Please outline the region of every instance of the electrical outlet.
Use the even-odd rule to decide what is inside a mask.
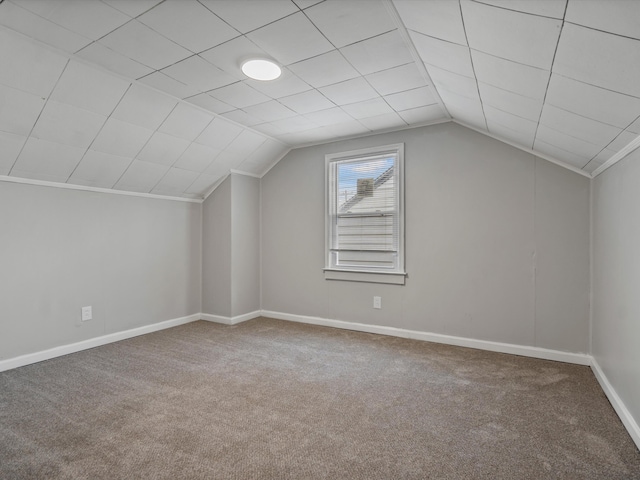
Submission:
[[[376,309],[381,309],[381,297],[379,296],[374,296],[373,299],[373,308]]]
[[[81,312],[81,319],[83,322],[87,321],[92,320],[92,307],[90,306],[85,306],[87,307],[82,307]]]

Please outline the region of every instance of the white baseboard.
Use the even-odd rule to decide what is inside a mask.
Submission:
[[[640,450],[640,427],[629,411],[624,403],[608,380],[595,358],[592,358],[591,367],[594,374],[605,394],[638,448]]]
[[[530,346],[525,346],[446,335],[391,327],[349,322],[318,317],[291,314],[262,310],[262,316],[278,319],[358,331],[426,341],[504,353],[582,365],[591,365],[591,356],[587,354],[572,353]]]
[[[149,333],[196,321],[201,319],[201,313],[191,315],[169,320],[145,326],[92,338],[78,342],[53,348],[0,361],[0,372],[58,357],[122,340]]]
[[[246,314],[230,317],[216,315],[210,314],[200,314],[200,319],[208,321],[228,325],[235,325],[245,321],[253,319],[261,316],[262,312],[259,310],[255,310],[257,311],[250,312]]]

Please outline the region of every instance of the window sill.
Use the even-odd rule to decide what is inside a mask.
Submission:
[[[357,282],[376,283],[400,285],[404,285],[405,283],[406,273],[390,272],[374,272],[366,271],[344,270],[332,269],[324,268],[324,274],[325,280],[336,280]]]

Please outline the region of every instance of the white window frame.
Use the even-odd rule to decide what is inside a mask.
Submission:
[[[404,143],[399,143],[325,155],[325,262],[324,275],[326,280],[340,280],[404,285],[406,276],[405,267],[405,238],[404,175]],[[397,159],[398,201],[398,259],[397,268],[393,270],[367,267],[357,268],[336,267],[332,265],[331,238],[333,230],[331,223],[331,164],[338,161],[353,160],[363,157],[388,154],[395,154]]]

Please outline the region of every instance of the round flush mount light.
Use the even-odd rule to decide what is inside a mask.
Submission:
[[[281,74],[281,68],[273,62],[265,59],[252,59],[254,60],[249,60],[243,63],[241,68],[244,74],[250,78],[258,80],[267,81],[277,79]]]

